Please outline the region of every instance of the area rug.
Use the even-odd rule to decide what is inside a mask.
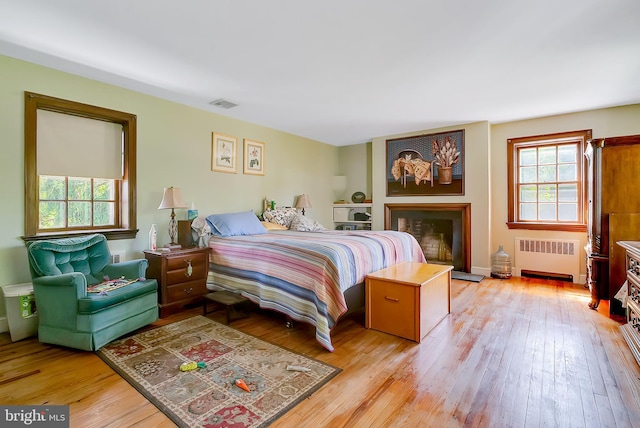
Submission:
[[[195,316],[184,320],[149,330],[113,342],[96,352],[102,359],[180,427],[260,427],[267,426],[340,373],[340,369],[263,341],[202,316]],[[199,369],[180,371],[181,364],[191,361],[201,363]],[[242,379],[249,388],[248,392],[235,385],[236,379]]]
[[[457,271],[452,271],[451,278],[453,279],[469,281],[474,282],[480,282],[484,279],[484,275],[478,275],[465,272]]]

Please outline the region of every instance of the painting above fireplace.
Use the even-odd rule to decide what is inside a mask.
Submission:
[[[464,130],[452,131],[386,140],[386,176],[387,196],[451,195],[464,195]]]

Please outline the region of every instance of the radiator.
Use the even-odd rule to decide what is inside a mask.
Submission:
[[[111,254],[111,263],[119,263],[125,261],[125,251],[112,251]]]
[[[515,253],[514,257],[515,271],[515,276],[522,276],[522,270],[537,272],[535,273],[556,274],[559,276],[571,275],[574,283],[580,282],[580,252],[579,241],[575,240],[538,239],[524,238],[515,238]]]

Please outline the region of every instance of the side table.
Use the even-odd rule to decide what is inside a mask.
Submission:
[[[201,248],[186,248],[169,251],[144,251],[145,257],[149,263],[146,277],[155,278],[158,282],[158,302],[160,317],[164,317],[181,310],[186,305],[201,302],[203,296],[209,292],[206,287],[209,258],[209,247]]]

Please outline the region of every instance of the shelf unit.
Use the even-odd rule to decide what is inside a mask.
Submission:
[[[343,204],[333,204],[333,223],[334,229],[340,229],[345,230],[349,229],[354,230],[370,230],[372,222],[371,219],[371,215],[372,203],[345,203]],[[357,214],[364,214],[369,219],[365,220],[355,220]]]

